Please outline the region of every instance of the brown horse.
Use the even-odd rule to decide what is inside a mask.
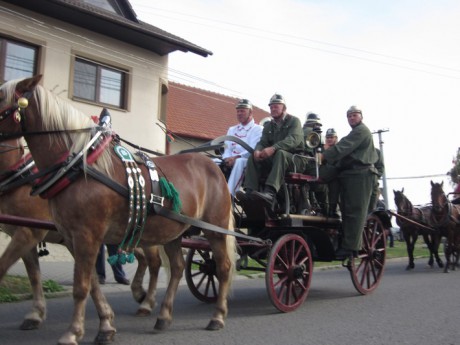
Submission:
[[[64,244],[64,238],[60,233],[39,228],[29,228],[24,226],[3,224],[2,230],[12,238],[0,258],[0,281],[3,279],[9,269],[19,258],[23,260],[31,286],[33,299],[31,311],[27,313],[20,327],[23,330],[37,329],[46,318],[46,300],[43,292],[38,254],[36,248],[40,242]],[[21,183],[21,178],[29,173],[26,165],[29,161],[29,157],[25,153],[24,145],[20,139],[11,139],[0,143],[0,185],[3,189],[0,198],[0,213],[9,215],[30,218],[42,221],[50,221],[48,202],[42,198],[30,196],[31,183]],[[140,304],[137,315],[148,315],[155,304],[155,294],[160,261],[157,248],[153,246],[152,251],[148,253],[147,257],[154,258],[147,261],[146,255],[140,250],[136,250],[135,254],[139,263],[131,287],[133,296]],[[144,275],[149,264],[150,274],[149,291],[145,291],[142,286]]]
[[[75,260],[73,292],[74,310],[70,326],[59,340],[59,344],[77,344],[84,334],[85,309],[98,250],[102,242],[114,244],[122,243],[126,235],[124,230],[129,223],[130,205],[129,200],[113,189],[85,174],[80,174],[73,182],[53,196],[49,201],[52,218],[57,228],[72,249]],[[69,104],[38,85],[41,75],[32,78],[7,82],[0,89],[0,131],[23,135],[40,172],[51,168],[73,153],[79,155],[91,139],[91,132],[81,132],[87,127],[97,132],[98,128],[88,117],[79,112]],[[182,203],[182,214],[227,229],[234,229],[230,194],[224,177],[219,168],[208,158],[198,153],[152,158],[160,175],[173,185],[178,192]],[[174,297],[185,266],[181,245],[181,236],[190,225],[151,213],[146,219],[138,244],[145,249],[153,245],[163,245],[168,256],[171,269],[171,277],[155,328],[162,330],[171,324]],[[204,230],[216,262],[216,273],[219,280],[218,300],[213,316],[206,329],[222,329],[228,311],[227,300],[233,269],[235,249],[235,238],[226,234]],[[120,186],[128,186],[125,167],[113,152],[111,143],[90,167]],[[113,323],[113,311],[107,302],[103,307],[97,306],[100,323],[96,342],[105,344],[112,341],[116,330]],[[149,169],[142,164],[140,171],[146,181],[150,181]],[[152,192],[148,182],[145,187],[147,196]],[[82,168],[87,172],[89,168],[85,163]],[[171,202],[167,201],[165,207],[171,207]],[[28,98],[28,107],[25,103],[23,97]],[[82,156],[86,160],[86,151]]]
[[[415,267],[413,254],[415,245],[419,235],[422,235],[430,254],[428,266],[432,268],[434,263],[434,257],[440,268],[445,267],[438,253],[440,241],[440,233],[434,229],[431,230],[417,224],[423,225],[427,227],[432,227],[429,223],[431,218],[431,206],[414,207],[410,200],[404,195],[404,188],[400,191],[393,190],[394,194],[394,199],[398,215],[403,217],[396,217],[396,222],[403,234],[406,244],[409,262],[409,263],[405,270],[410,270]]]
[[[446,237],[445,255],[446,259],[446,265],[443,272],[449,272],[449,269],[455,270],[458,263],[460,250],[460,205],[453,204],[447,197],[443,190],[443,182],[439,183],[434,183],[431,181],[431,196],[433,208],[431,216],[431,220],[434,226],[440,230],[441,236]]]
[[[31,286],[33,298],[32,305],[32,309],[25,317],[19,329],[25,330],[36,329],[46,318],[46,303],[42,287],[38,255],[36,248],[38,243],[44,241],[51,243],[63,243],[63,237],[55,231],[50,231],[42,229],[30,229],[22,226],[6,225],[2,225],[2,230],[10,236],[11,240],[0,258],[0,282],[11,266],[20,258],[23,260]],[[30,185],[26,184],[2,194],[0,197],[0,209],[1,213],[16,216],[25,216],[40,220],[51,220],[49,213],[47,201],[43,200],[39,198],[30,196]],[[25,163],[24,156],[24,148],[19,138],[0,143],[0,172],[1,180],[6,182],[6,180],[11,174],[11,168],[18,163],[20,164]]]

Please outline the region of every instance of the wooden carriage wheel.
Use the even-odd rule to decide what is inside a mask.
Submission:
[[[311,253],[308,244],[301,236],[293,234],[287,234],[278,239],[272,248],[270,253],[265,276],[267,292],[271,301],[276,308],[283,312],[289,312],[294,310],[300,306],[304,301],[308,294],[311,282],[313,266]]]
[[[189,249],[186,257],[185,276],[187,284],[190,290],[195,297],[200,300],[207,303],[213,303],[217,301],[219,284],[216,273],[216,264],[211,251],[207,250]]]
[[[382,277],[384,269],[386,253],[386,233],[381,221],[377,216],[371,214],[367,218],[362,237],[362,248],[359,252],[358,257],[351,260],[348,267],[350,271],[352,281],[354,286],[358,292],[364,295],[369,293],[376,289]]]

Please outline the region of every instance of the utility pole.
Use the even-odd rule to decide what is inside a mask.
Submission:
[[[388,129],[382,129],[372,132],[372,134],[378,134],[379,142],[379,147],[381,156],[381,160],[385,165],[383,146],[384,143],[382,139],[382,133],[387,132],[390,130]],[[386,173],[386,169],[384,169],[384,172],[381,178],[382,178],[383,188],[383,197],[385,204],[385,208],[388,209],[389,204],[387,188]]]

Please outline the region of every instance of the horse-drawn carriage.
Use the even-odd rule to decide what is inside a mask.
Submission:
[[[271,302],[279,311],[286,312],[294,310],[302,304],[308,295],[315,262],[327,262],[338,261],[349,270],[353,284],[359,293],[366,294],[374,290],[381,280],[385,263],[387,230],[391,227],[390,216],[385,211],[377,211],[368,215],[363,231],[362,248],[355,257],[339,258],[335,257],[335,253],[340,244],[342,234],[341,219],[324,215],[315,204],[314,194],[309,192],[318,184],[322,183],[320,177],[290,171],[286,176],[274,207],[270,208],[267,204],[255,199],[244,202],[233,202],[238,253],[237,270],[243,270],[265,272],[266,289]],[[215,301],[217,281],[211,253],[201,238],[192,237],[183,239],[183,245],[189,248],[186,260],[186,268],[185,275],[189,288],[198,299],[207,302]],[[254,151],[238,138],[225,136],[216,139],[211,142],[187,151],[217,150],[226,141],[234,141],[246,148],[250,152]],[[307,145],[312,149],[317,149],[320,141],[308,139]],[[317,165],[317,159],[304,157]]]
[[[120,138],[114,136],[105,118],[98,125],[61,101],[38,85],[39,76],[25,80],[7,83],[0,88],[0,123],[1,139],[24,137],[42,175],[39,183],[34,192],[48,198],[53,221],[75,259],[74,292],[75,309],[71,325],[58,342],[76,344],[84,334],[83,322],[86,300],[90,291],[101,319],[96,343],[109,343],[114,337],[113,312],[101,292],[94,274],[95,259],[101,242],[120,243],[120,260],[129,262],[132,258],[121,251],[124,247],[131,251],[139,245],[147,254],[152,272],[157,272],[159,260],[154,249],[157,245],[163,245],[171,266],[171,277],[155,328],[161,330],[167,328],[172,320],[172,304],[183,269],[182,247],[190,248],[185,260],[185,276],[191,292],[202,301],[216,302],[215,311],[207,329],[215,330],[223,327],[227,311],[227,298],[233,265],[242,270],[247,269],[264,271],[268,294],[275,307],[284,312],[294,310],[302,304],[308,294],[315,261],[336,261],[335,251],[340,243],[342,232],[340,220],[312,213],[308,209],[307,190],[313,184],[320,183],[317,177],[295,172],[288,174],[278,199],[278,207],[269,210],[262,204],[254,203],[239,206],[232,202],[224,177],[217,166],[204,154],[188,153],[152,158],[138,151],[139,159],[134,159],[130,153],[120,145]],[[369,215],[363,229],[362,248],[355,256],[339,259],[350,272],[353,285],[362,294],[367,294],[378,286],[384,270],[386,249],[386,229],[391,226],[387,212],[376,212]],[[206,238],[191,236],[193,228],[202,230]],[[221,144],[217,139],[202,151]],[[235,245],[240,259],[234,259]],[[258,267],[251,267],[254,261]]]

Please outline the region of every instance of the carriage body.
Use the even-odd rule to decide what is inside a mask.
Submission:
[[[296,309],[304,302],[308,294],[315,262],[329,262],[338,261],[349,270],[353,284],[359,293],[366,294],[374,290],[381,280],[385,264],[386,244],[386,236],[391,226],[390,215],[385,211],[379,210],[369,214],[363,232],[363,247],[356,257],[344,258],[335,258],[335,252],[341,242],[342,232],[342,224],[341,219],[324,216],[308,198],[308,192],[322,181],[317,177],[298,172],[291,172],[286,174],[284,183],[277,196],[277,202],[271,210],[262,201],[254,200],[241,204],[233,203],[236,232],[255,237],[263,242],[237,238],[239,259],[237,261],[237,270],[265,272],[266,287],[270,300],[277,309],[283,312],[288,312]],[[185,274],[189,288],[198,299],[207,302],[213,302],[216,298],[216,282],[213,271],[212,257],[201,238],[191,237],[183,240],[183,246],[189,249]],[[211,144],[214,150],[219,140],[215,139]],[[220,141],[233,139],[224,136]],[[205,145],[197,151],[206,149]]]

